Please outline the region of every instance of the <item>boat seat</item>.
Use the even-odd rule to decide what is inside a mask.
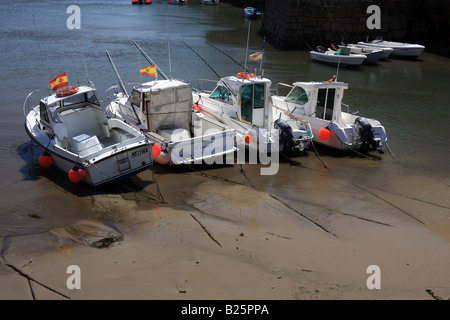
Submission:
[[[102,146],[97,136],[87,133],[83,133],[69,139],[69,145],[71,150],[76,153],[81,157],[83,157],[96,152],[102,150]]]

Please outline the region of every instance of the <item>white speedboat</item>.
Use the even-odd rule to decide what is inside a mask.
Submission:
[[[385,56],[385,52],[381,49],[366,47],[361,47],[356,45],[348,44],[350,45],[340,46],[341,51],[344,48],[349,48],[351,54],[361,54],[366,56],[367,58],[362,62],[367,63],[374,64],[379,63],[377,62]]]
[[[404,57],[417,58],[422,52],[426,48],[422,45],[418,44],[413,44],[390,41],[378,40],[374,40],[370,42],[358,42],[359,45],[364,45],[376,48],[391,48],[393,51],[390,56]]]
[[[347,44],[348,47],[355,48],[367,49],[374,50],[381,50],[382,52],[381,58],[379,59],[387,59],[391,54],[394,50],[392,48],[384,47],[377,47],[377,48],[372,46],[361,44],[361,42],[357,44]]]
[[[219,0],[202,0],[201,4],[202,2],[202,4],[213,5],[217,5],[219,4]]]
[[[341,150],[357,150],[364,152],[371,149],[375,149],[382,153],[387,139],[385,130],[379,121],[363,117],[347,112],[342,111],[342,106],[347,106],[342,103],[344,92],[348,87],[347,83],[332,81],[324,82],[294,82],[288,95],[282,96],[276,95],[272,96],[273,107],[278,109],[291,118],[309,122],[313,133],[313,141],[326,146]]]
[[[152,147],[153,143],[137,130],[118,119],[109,119],[100,104],[95,88],[90,84],[85,86],[75,87],[64,87],[40,100],[37,105],[33,105],[33,94],[40,92],[40,97],[43,90],[38,90],[29,94],[24,103],[25,127],[27,134],[45,151],[39,161],[41,165],[46,167],[53,164],[62,171],[68,173],[69,179],[73,182],[83,181],[94,186],[101,186],[127,176],[135,174],[150,167],[153,161]]]
[[[168,3],[171,4],[175,4],[180,5],[187,4],[188,2],[188,0],[168,0]]]
[[[330,49],[326,50],[321,46],[317,46],[315,51],[310,51],[311,60],[319,62],[333,65],[346,66],[358,66],[362,64],[367,58],[367,56],[362,54],[352,54],[344,50],[340,50],[336,51]]]
[[[202,122],[203,129],[210,128],[227,128],[236,130],[236,140],[239,148],[243,147],[255,151],[268,153],[273,152],[284,151],[290,154],[294,152],[301,152],[310,147],[310,137],[308,133],[310,128],[308,123],[298,122],[296,126],[292,127],[282,119],[274,118],[270,96],[271,80],[246,72],[242,72],[234,76],[223,77],[217,82],[214,91],[193,91],[194,106],[197,110],[196,115]]]
[[[214,162],[221,163],[225,155],[236,152],[235,133],[233,129],[219,128],[207,130],[201,130],[201,125],[193,108],[192,91],[190,84],[183,81],[172,80],[157,80],[143,83],[134,87],[129,96],[119,91],[111,98],[106,110],[109,115],[123,120],[138,127],[153,141],[160,145],[162,150],[160,155],[153,160],[158,163],[175,165],[206,162],[207,163]],[[112,87],[106,91],[108,92],[116,87]]]

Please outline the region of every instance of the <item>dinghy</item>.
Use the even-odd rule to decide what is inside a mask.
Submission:
[[[33,141],[43,149],[44,153],[39,160],[42,166],[47,167],[53,164],[59,169],[68,174],[70,181],[75,182],[82,181],[97,187],[107,184],[148,169],[153,164],[152,142],[137,130],[119,119],[109,119],[99,103],[97,93],[92,83],[83,86],[75,87],[68,86],[60,88],[55,92],[41,98],[37,105],[32,104],[38,92],[41,94],[43,90],[34,91],[29,94],[24,103],[25,127],[26,131]]]
[[[282,112],[288,117],[309,122],[313,135],[313,142],[340,150],[354,150],[364,152],[375,149],[383,153],[387,139],[385,129],[379,121],[342,111],[342,106],[349,107],[342,103],[344,92],[348,87],[347,83],[334,81],[330,80],[325,82],[296,82],[289,86],[291,90],[286,96],[276,95],[272,96],[272,100],[274,107]],[[288,86],[281,83],[277,85]]]

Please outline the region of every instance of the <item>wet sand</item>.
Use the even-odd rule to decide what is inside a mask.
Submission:
[[[85,190],[79,185],[66,195],[84,209],[77,221],[71,221],[45,232],[1,238],[0,299],[129,299],[200,300],[221,299],[271,300],[400,299],[450,299],[450,223],[448,215],[448,184],[410,174],[401,178],[386,175],[378,181],[363,181],[364,170],[381,170],[381,166],[398,174],[401,165],[391,160],[385,162],[355,157],[322,157],[327,167],[312,153],[307,156],[281,163],[277,176],[263,176],[259,174],[260,165],[169,167],[155,166],[155,182],[150,171],[123,182],[120,193],[117,185],[101,191]],[[81,271],[81,289],[68,289],[66,283],[69,276],[66,272],[69,265],[78,265]],[[366,269],[372,265],[380,266],[381,289],[368,289],[366,282],[369,276]],[[29,215],[27,219],[32,222],[57,218]],[[56,189],[73,187],[55,183]],[[42,176],[39,182],[48,183],[48,177]],[[441,183],[443,188],[429,187]],[[158,186],[162,197],[158,200]]]

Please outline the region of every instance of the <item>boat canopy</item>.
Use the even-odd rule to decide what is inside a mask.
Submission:
[[[193,103],[191,86],[187,83],[176,80],[159,80],[145,83],[134,88],[129,97],[130,103],[136,107],[142,108],[148,122],[147,126],[149,130],[155,132],[161,129],[178,128],[189,130],[192,116]]]

